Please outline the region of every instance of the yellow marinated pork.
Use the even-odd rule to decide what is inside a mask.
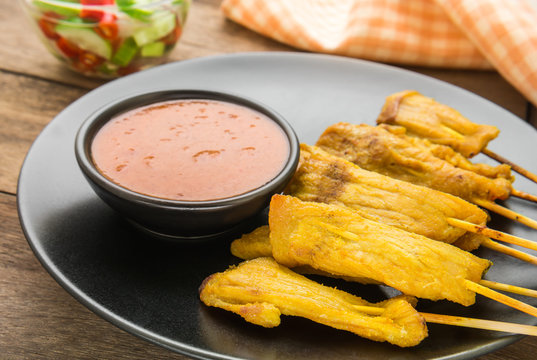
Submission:
[[[400,127],[359,125],[344,123],[338,123],[327,128],[318,140],[316,145],[332,155],[339,156],[354,163],[364,169],[382,174],[394,178],[448,193],[462,198],[472,203],[478,199],[492,201],[497,199],[504,200],[508,198],[512,190],[512,179],[507,179],[503,177],[490,178],[454,165],[446,160],[435,155],[431,148],[432,144],[428,141],[406,135],[404,129]]]
[[[270,241],[270,230],[268,225],[263,225],[248,233],[244,234],[239,238],[234,240],[231,244],[230,249],[232,254],[237,257],[244,260],[249,260],[261,257],[272,257],[272,247]],[[315,269],[307,265],[293,267],[293,271],[294,271],[300,274],[317,275],[335,278],[343,279],[347,281],[365,284],[380,284],[379,282],[371,279],[342,276],[338,276]]]
[[[331,155],[317,147],[302,144],[299,167],[285,192],[304,201],[329,203],[347,207],[356,211],[365,218],[390,225],[440,241],[451,243],[457,242],[466,250],[472,250],[479,247],[480,243],[487,238],[481,235],[469,233],[448,223],[447,218],[455,218],[482,226],[486,225],[489,216],[478,207],[458,197],[425,187],[416,185],[363,169],[345,159]]]
[[[489,142],[498,136],[500,130],[494,126],[477,124],[470,121],[456,110],[416,91],[406,90],[388,96],[377,120],[378,124],[400,125],[406,128],[409,134],[427,139],[434,143],[449,146],[469,158],[474,156],[483,150]]]
[[[355,212],[340,206],[309,202],[305,202],[290,196],[274,195],[271,201],[269,214],[270,240],[272,247],[272,254],[277,262],[291,268],[304,265],[339,276],[373,279],[399,290],[405,294],[432,300],[446,299],[467,306],[475,303],[475,293],[467,289],[465,281],[479,282],[491,263],[457,247],[387,225],[375,222],[364,218]]]
[[[220,308],[236,313],[251,323],[269,328],[279,326],[281,315],[299,316],[337,329],[349,331],[363,337],[377,341],[386,341],[402,347],[414,346],[420,343],[427,335],[427,327],[424,319],[414,308],[415,298],[404,296],[398,297],[374,304],[346,292],[322,285],[306,278],[277,263],[271,258],[258,258],[240,264],[223,272],[214,274],[205,279],[200,288],[200,300],[207,305]],[[385,309],[380,315],[368,315],[356,306],[370,306]]]
[[[272,249],[270,242],[269,234],[270,230],[268,225],[264,225],[257,228],[251,232],[243,235],[231,243],[230,249],[232,254],[237,257],[246,260],[261,257],[272,257]]]

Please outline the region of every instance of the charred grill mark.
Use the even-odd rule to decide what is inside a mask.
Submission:
[[[322,176],[324,181],[320,181],[318,195],[314,198],[316,202],[328,203],[332,202],[340,196],[345,190],[346,185],[350,180],[350,175],[344,165],[337,163],[330,163],[328,167],[323,171]]]

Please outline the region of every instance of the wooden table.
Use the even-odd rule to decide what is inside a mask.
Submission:
[[[20,228],[16,204],[17,178],[25,155],[33,141],[47,123],[67,105],[104,82],[85,78],[70,72],[48,53],[31,30],[17,0],[0,0],[0,245],[0,359],[184,359],[184,357],[144,341],[117,328],[94,314],[79,303],[57,284],[34,257]],[[254,51],[293,51],[293,49],[253,33],[225,19],[219,10],[219,0],[195,0],[183,38],[172,54],[172,60],[181,60],[222,53]],[[409,68],[415,71],[452,83],[485,97],[535,125],[535,111],[519,93],[495,72]],[[497,352],[481,357],[486,360],[503,359],[535,359],[537,352],[537,338],[526,337],[522,340]]]

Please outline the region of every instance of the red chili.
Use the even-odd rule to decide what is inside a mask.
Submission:
[[[79,47],[62,37],[60,37],[56,40],[56,44],[59,49],[66,57],[73,58],[78,56],[81,51]]]
[[[85,51],[81,51],[78,57],[79,62],[83,64],[89,69],[91,69],[103,63],[104,59],[93,53]]]
[[[101,21],[106,13],[99,9],[91,8],[95,6],[112,5],[116,2],[113,0],[80,0],[80,4],[88,6],[89,8],[83,7],[80,13],[80,17],[84,19],[89,19],[97,21]]]
[[[104,13],[100,20],[95,30],[101,37],[108,39],[114,39],[118,36],[119,30],[117,22],[117,18],[116,15],[109,13]]]
[[[57,24],[56,19],[62,18],[57,14],[53,12],[47,12],[38,20],[38,24],[41,30],[47,38],[54,40],[58,39],[59,35],[55,31],[55,27]]]

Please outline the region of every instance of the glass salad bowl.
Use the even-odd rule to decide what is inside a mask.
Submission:
[[[34,23],[39,34],[45,45],[54,56],[74,70],[88,76],[106,78],[114,78],[138,71],[164,62],[166,57],[175,46],[181,35],[187,16],[191,0],[22,0],[24,7]]]

